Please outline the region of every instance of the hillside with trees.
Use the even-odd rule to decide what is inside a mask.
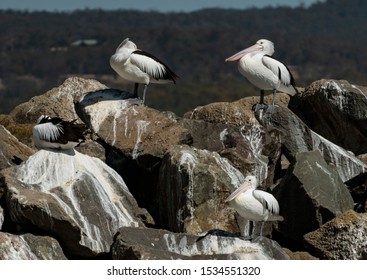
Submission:
[[[132,91],[134,86],[119,79],[109,64],[109,58],[122,40],[128,37],[137,44],[139,48],[152,53],[172,68],[180,78],[176,85],[151,85],[148,90],[146,104],[160,110],[169,110],[181,115],[185,112],[196,107],[210,102],[235,100],[245,96],[258,94],[258,90],[248,83],[239,73],[235,63],[224,63],[225,58],[263,38],[271,39],[275,44],[275,57],[289,66],[295,77],[297,86],[304,87],[316,80],[323,78],[344,79],[354,84],[367,85],[367,53],[365,49],[367,42],[367,2],[360,0],[329,0],[309,7],[290,8],[286,7],[238,10],[230,9],[209,9],[188,13],[161,13],[153,11],[147,12],[128,10],[107,11],[101,10],[82,10],[71,12],[24,12],[8,10],[0,10],[0,114],[8,113],[14,106],[59,85],[69,76],[79,76],[95,78],[108,86]]]

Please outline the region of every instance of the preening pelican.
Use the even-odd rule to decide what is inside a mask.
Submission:
[[[49,148],[60,149],[64,150],[71,149],[75,147],[85,140],[84,133],[86,129],[85,124],[76,124],[75,121],[77,120],[69,121],[65,121],[58,117],[54,117],[52,118],[46,115],[41,115],[38,119],[35,125],[32,130],[33,134],[32,136],[34,144],[38,149]]]
[[[277,201],[273,195],[267,192],[259,190],[256,190],[257,186],[257,181],[255,176],[248,175],[245,179],[245,181],[224,201],[229,203],[229,205],[237,211],[240,216],[247,220],[252,221],[284,221],[283,217],[279,215],[279,205]]]
[[[138,96],[138,84],[144,84],[143,97],[143,103],[144,105],[148,83],[166,83],[171,82],[176,83],[177,75],[165,64],[157,58],[147,52],[138,49],[135,43],[134,43],[127,38],[117,47],[115,54],[112,55],[110,59],[110,66],[124,79],[135,83],[134,94]]]
[[[239,60],[238,68],[240,73],[247,78],[250,82],[261,90],[260,95],[260,103],[256,105],[252,108],[256,111],[262,109],[267,109],[268,106],[264,103],[264,90],[272,90],[273,93],[272,108],[274,108],[276,90],[293,95],[297,93],[293,77],[287,66],[271,57],[274,52],[274,45],[271,41],[264,39],[256,41],[256,44],[241,51],[226,59],[225,61],[234,61]]]

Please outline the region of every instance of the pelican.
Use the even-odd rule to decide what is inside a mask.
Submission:
[[[271,57],[274,52],[274,43],[265,39],[261,39],[256,42],[256,44],[237,53],[226,59],[225,61],[234,61],[239,60],[238,68],[240,73],[244,76],[254,85],[260,89],[260,103],[254,105],[253,110],[267,109],[268,106],[264,103],[264,96],[265,90],[272,90],[273,94],[272,107],[274,110],[275,97],[276,91],[281,91],[293,96],[297,93],[293,77],[287,66]]]
[[[225,201],[233,208],[237,211],[239,215],[245,219],[253,222],[256,221],[284,221],[283,217],[279,215],[279,205],[277,201],[273,195],[267,192],[259,190],[256,190],[257,185],[257,181],[255,176],[250,175],[245,178],[245,180]]]
[[[121,42],[121,43],[116,50],[115,54],[112,55],[110,59],[110,66],[124,79],[135,83],[134,93],[137,97],[138,93],[138,88],[139,84],[143,84],[144,86],[142,102],[144,105],[147,88],[150,83],[167,83],[171,82],[176,83],[176,79],[178,76],[164,63],[154,56],[137,48],[136,44],[127,38]]]
[[[46,115],[41,115],[38,119],[35,125],[32,130],[33,135],[32,136],[34,144],[38,149],[49,148],[65,150],[71,149],[75,147],[85,140],[84,133],[86,128],[84,124],[76,124],[75,121],[77,120],[69,121],[65,121],[58,117],[54,117],[52,118]]]

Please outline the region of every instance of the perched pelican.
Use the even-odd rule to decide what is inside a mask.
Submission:
[[[134,94],[138,95],[138,84],[144,84],[143,99],[143,103],[144,105],[148,83],[166,83],[171,82],[176,83],[175,79],[178,77],[167,65],[152,55],[144,51],[137,49],[136,43],[134,43],[127,38],[117,47],[115,54],[112,55],[110,59],[110,66],[124,79],[135,83]]]
[[[292,96],[297,93],[293,77],[287,66],[271,57],[274,52],[274,45],[271,41],[264,39],[260,39],[256,44],[241,51],[226,59],[225,61],[233,61],[240,60],[238,66],[240,73],[247,78],[250,82],[261,90],[260,100],[259,104],[254,105],[253,109],[256,111],[262,109],[267,109],[268,106],[264,103],[264,90],[272,90],[273,92],[272,108],[274,108],[276,90],[287,93]]]
[[[279,215],[279,205],[277,201],[272,194],[260,190],[256,190],[257,185],[257,181],[255,176],[247,176],[244,182],[224,201],[229,203],[229,205],[237,211],[240,216],[247,220],[252,221],[284,221],[283,217]]]
[[[33,133],[33,141],[35,145],[38,149],[51,148],[65,150],[71,149],[75,147],[85,140],[84,133],[86,128],[84,124],[76,124],[75,121],[64,121],[58,117],[54,117],[52,118],[46,115],[41,115],[38,119],[32,131]]]

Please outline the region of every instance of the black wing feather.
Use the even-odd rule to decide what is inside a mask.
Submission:
[[[166,64],[153,55],[149,53],[142,50],[137,50],[132,53],[134,54],[143,55],[148,57],[156,61],[164,66],[164,70],[166,70],[161,74],[156,74],[156,75],[152,77],[157,80],[162,79],[168,80],[172,80],[175,84],[176,83],[175,79],[179,78],[178,77]],[[143,71],[146,71],[146,69],[143,69]]]

